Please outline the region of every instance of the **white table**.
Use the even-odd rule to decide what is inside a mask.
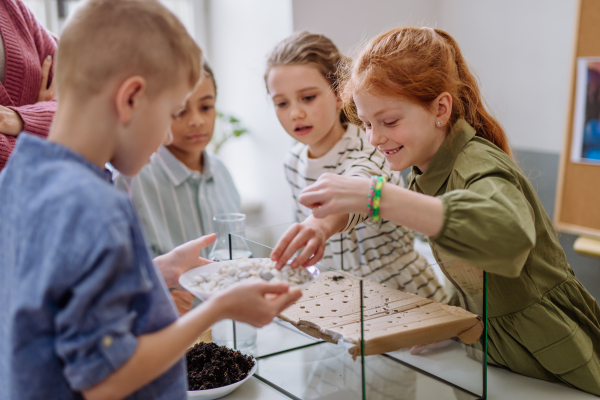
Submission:
[[[488,371],[488,400],[590,400],[599,398],[592,395],[560,385],[522,376],[503,370],[490,367]],[[252,377],[236,391],[222,399],[226,400],[289,400],[289,398],[257,379]],[[426,377],[431,382],[423,382],[421,391],[417,390],[416,400],[451,400],[459,400],[454,394],[438,386],[438,382]],[[432,385],[426,390],[428,384]]]
[[[360,362],[351,360],[344,346],[323,343],[260,360],[257,373],[302,399],[342,400],[360,399]],[[430,400],[469,400],[475,398],[439,381],[380,356],[366,357],[367,373],[367,383],[372,388],[367,399]],[[598,399],[592,395],[560,385],[522,376],[496,367],[488,367],[488,400],[508,399],[513,400],[525,399],[530,400],[571,400]],[[478,362],[468,357],[459,344],[453,344],[442,350],[434,352],[426,356],[412,356],[405,350],[390,354],[413,365],[424,369],[473,392],[481,392],[481,367]],[[259,331],[257,344],[251,351],[257,356],[274,353],[295,346],[304,346],[316,343],[314,339],[297,331],[283,323],[273,323]],[[222,399],[231,400],[282,400],[290,398],[253,376],[238,389]],[[453,365],[451,370],[443,366]]]

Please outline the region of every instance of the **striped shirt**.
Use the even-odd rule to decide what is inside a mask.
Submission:
[[[203,235],[215,232],[213,219],[214,214],[240,212],[240,197],[232,179],[224,164],[214,155],[205,151],[203,155],[204,164],[202,173],[191,170],[182,163],[166,148],[162,146],[151,158],[151,162],[133,179],[119,174],[115,179],[115,185],[129,194],[134,205],[150,247],[155,256],[166,253],[179,245]],[[201,256],[207,258],[211,248],[201,249]]]
[[[414,237],[412,233],[389,221],[371,221],[367,214],[350,214],[347,224],[342,233],[332,236],[327,243],[323,263],[331,268],[342,269],[395,288],[420,295],[438,301],[446,301],[446,293],[425,258],[413,249]],[[327,154],[317,159],[308,158],[308,146],[301,143],[295,145],[285,158],[285,171],[287,180],[291,187],[297,221],[304,221],[313,211],[299,203],[298,199],[302,189],[316,181],[321,174],[328,172],[347,176],[368,177],[375,175],[385,176],[389,182],[403,187],[403,182],[400,172],[391,171],[387,160],[376,148],[369,143],[364,132],[354,125],[349,124],[345,134]]]

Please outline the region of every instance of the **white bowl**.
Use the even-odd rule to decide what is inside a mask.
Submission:
[[[179,283],[182,287],[202,300],[206,300],[218,292],[205,292],[201,290],[194,279],[194,276],[201,274],[211,274],[218,271],[222,264],[231,263],[231,259],[227,261],[224,261],[212,263],[192,269],[186,272],[179,277]],[[303,288],[314,282],[319,278],[320,272],[316,266],[311,266],[306,268],[307,272],[312,276],[312,279],[300,285],[290,285],[290,288]],[[245,282],[243,280],[239,282]],[[230,286],[236,285],[234,284]]]
[[[199,399],[208,400],[217,399],[227,395],[234,391],[236,389],[252,376],[257,370],[258,363],[256,359],[252,359],[254,360],[254,366],[245,378],[235,383],[217,388],[201,390],[188,390],[187,395],[188,399]]]

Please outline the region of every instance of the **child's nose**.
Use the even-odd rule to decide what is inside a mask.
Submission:
[[[385,136],[381,134],[380,130],[378,128],[372,127],[370,131],[370,132],[367,133],[367,138],[372,145],[376,147],[384,144],[388,140]]]
[[[194,113],[191,117],[189,121],[189,125],[192,127],[198,127],[204,124],[204,119],[200,113]]]
[[[305,117],[305,113],[303,109],[301,107],[297,106],[292,106],[290,112],[290,116],[292,120],[294,120],[301,119]]]

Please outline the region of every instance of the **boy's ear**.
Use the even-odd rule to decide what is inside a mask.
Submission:
[[[441,122],[445,125],[450,118],[452,110],[452,96],[447,92],[442,92],[434,101],[434,106],[437,111],[436,119]]]
[[[142,98],[146,91],[147,86],[144,78],[140,76],[134,76],[126,79],[118,88],[116,95],[116,105],[119,121],[124,124],[128,124],[132,120],[134,111],[139,107]]]

